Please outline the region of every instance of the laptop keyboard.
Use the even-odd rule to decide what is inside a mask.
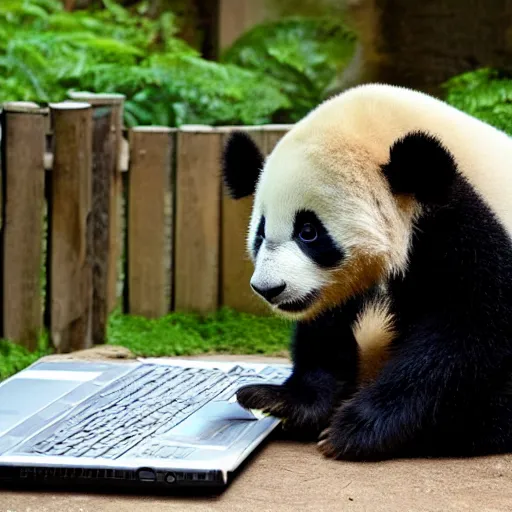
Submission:
[[[236,366],[228,372],[212,369],[144,365],[109,386],[103,391],[79,406],[71,415],[52,428],[53,432],[49,437],[36,439],[33,444],[24,447],[24,452],[52,456],[85,457],[114,459],[123,455],[149,436],[165,434],[204,405],[219,395],[229,398],[243,385],[251,383],[282,383],[289,374],[288,368],[269,367],[258,373],[253,370]]]

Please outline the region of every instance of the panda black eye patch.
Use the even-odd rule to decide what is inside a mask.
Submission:
[[[266,217],[262,216],[259,223],[255,239],[253,245],[253,249],[254,255],[255,257],[258,253],[262,243],[265,237],[265,218]]]
[[[334,267],[341,262],[344,257],[343,251],[339,248],[315,213],[308,210],[302,210],[297,212],[295,217],[293,237],[300,249],[319,266],[325,268],[329,268]]]

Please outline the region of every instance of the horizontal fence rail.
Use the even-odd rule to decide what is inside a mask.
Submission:
[[[266,314],[267,310],[250,290],[249,282],[253,269],[246,250],[246,238],[252,204],[252,196],[235,202],[226,195],[220,171],[221,153],[229,133],[236,128],[248,131],[266,156],[291,126],[277,125],[235,127],[183,126],[178,129],[154,126],[122,129],[124,97],[120,95],[76,93],[67,101],[44,108],[23,101],[3,105],[1,121],[1,232],[0,259],[1,335],[30,349],[35,349],[40,331],[46,327],[57,352],[67,352],[106,342],[107,316],[118,307],[129,313],[155,319],[171,311],[210,313],[224,305],[243,312]]]

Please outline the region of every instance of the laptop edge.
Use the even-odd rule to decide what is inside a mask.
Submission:
[[[79,361],[37,362],[21,372],[0,384],[0,485],[56,484],[62,486],[89,484],[99,487],[172,491],[179,488],[223,488],[229,483],[229,477],[263,442],[278,425],[280,421],[272,417],[259,416],[256,412],[246,411],[236,404],[235,416],[247,422],[246,434],[224,450],[218,450],[223,455],[212,459],[191,458],[121,457],[115,459],[24,454],[22,448],[32,439],[36,438],[70,416],[73,411],[85,402],[142,365],[173,366],[227,370],[236,366],[258,370],[263,368],[278,367],[288,370],[290,365],[167,359],[140,359],[134,362],[89,362]],[[6,399],[14,401],[29,399],[29,406],[10,409],[5,406]],[[36,380],[40,393],[31,395],[32,403],[27,392],[27,380]],[[51,394],[41,398],[46,386]],[[235,402],[234,395],[228,402]]]

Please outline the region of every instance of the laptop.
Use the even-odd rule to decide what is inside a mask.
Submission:
[[[164,359],[142,359],[131,362],[40,361],[0,384],[0,485],[56,484],[62,486],[89,484],[105,489],[162,490],[170,492],[174,489],[225,488],[234,473],[247,458],[269,435],[279,423],[278,419],[244,409],[236,402],[236,391],[243,385],[255,383],[281,384],[291,373],[290,365],[237,363]]]

